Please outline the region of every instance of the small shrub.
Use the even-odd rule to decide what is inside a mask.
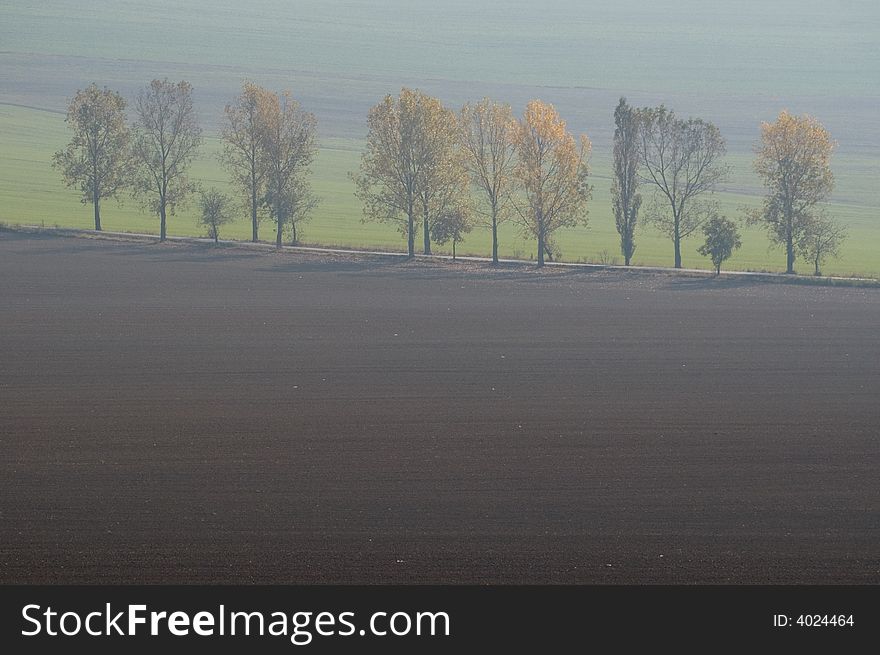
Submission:
[[[219,243],[220,229],[221,226],[231,221],[230,208],[231,203],[228,197],[213,187],[208,191],[202,193],[200,201],[201,215],[199,223],[207,228],[208,236],[214,240],[215,244]]]
[[[740,235],[734,222],[723,216],[714,216],[704,225],[703,230],[706,237],[706,242],[697,249],[699,253],[710,258],[716,271],[716,275],[720,275],[721,264],[732,255],[733,251],[741,247]]]

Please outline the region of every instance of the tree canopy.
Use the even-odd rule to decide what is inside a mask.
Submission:
[[[284,229],[290,229],[293,234],[293,241],[297,241],[296,223],[306,216],[314,205],[308,178],[311,165],[317,151],[316,120],[313,114],[304,111],[288,91],[279,94],[270,94],[260,105],[259,119],[261,164],[265,177],[265,191],[264,202],[276,224],[276,246],[281,248]]]
[[[134,157],[136,168],[135,189],[145,201],[145,205],[160,217],[160,240],[165,241],[167,232],[167,214],[173,215],[176,209],[196,187],[188,178],[188,169],[202,142],[201,132],[194,109],[192,97],[192,86],[186,81],[175,83],[156,79],[139,93],[135,106],[137,121],[135,126]]]
[[[552,105],[538,100],[532,100],[528,104],[520,124],[517,145],[518,162],[516,168],[516,176],[523,191],[524,201],[517,209],[523,229],[537,240],[537,266],[543,266],[553,233],[560,228],[587,224],[587,203],[591,195],[591,188],[588,182],[588,158],[591,146],[589,139],[583,134],[578,141],[567,131],[565,123]]]
[[[835,182],[829,165],[834,146],[828,132],[816,119],[808,115],[798,116],[782,111],[775,122],[761,124],[761,140],[756,149],[755,170],[763,180],[766,192],[762,208],[750,214],[751,222],[764,225],[772,241],[784,248],[786,255],[786,273],[792,273],[800,245],[809,243],[808,236],[811,226],[816,224],[818,207],[832,192]]]
[[[261,150],[261,140],[264,130],[260,117],[268,114],[275,97],[271,92],[249,81],[244,81],[241,94],[224,107],[224,123],[221,129],[223,148],[220,157],[221,162],[232,178],[233,184],[241,190],[246,200],[245,204],[251,217],[252,241],[258,241],[260,214],[260,210],[265,192],[266,171]]]
[[[640,162],[640,112],[629,105],[625,98],[621,98],[614,112],[615,128],[613,150],[612,206],[615,218],[615,225],[619,235],[621,252],[625,260],[625,265],[629,266],[636,248],[635,241],[635,231],[642,199],[638,191],[640,180],[638,174]]]
[[[66,148],[54,154],[53,165],[60,170],[66,185],[79,187],[82,203],[93,203],[95,230],[102,230],[100,210],[101,199],[113,197],[131,181],[130,131],[125,120],[126,102],[120,94],[106,88],[100,89],[94,82],[83,90],[79,90],[69,104],[65,121],[74,133]]]
[[[460,113],[460,139],[465,156],[464,160],[473,184],[481,198],[481,202],[477,203],[476,210],[487,222],[491,230],[493,263],[498,263],[498,226],[509,217],[516,185],[514,175],[516,163],[515,159],[518,131],[518,127],[510,105],[498,103],[486,98],[475,104],[465,104]]]
[[[742,246],[739,232],[735,223],[723,216],[712,216],[703,226],[703,232],[706,238],[705,242],[698,249],[699,253],[711,259],[717,275],[720,274],[721,266],[723,262],[730,258],[734,251]]]
[[[718,184],[728,176],[729,168],[720,162],[726,150],[724,139],[716,126],[701,119],[678,119],[672,111],[662,106],[640,110],[641,166],[641,180],[655,188],[654,201],[650,219],[674,244],[674,268],[682,267],[681,242],[696,231],[716,212],[717,208],[712,196]]]

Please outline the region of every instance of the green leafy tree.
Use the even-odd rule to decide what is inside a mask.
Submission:
[[[730,258],[734,251],[741,247],[741,238],[735,223],[723,216],[713,216],[703,226],[703,232],[706,238],[705,243],[698,248],[698,252],[702,255],[710,258],[716,271],[716,275],[720,274],[721,266],[723,262]]]
[[[83,90],[79,90],[69,104],[65,121],[73,132],[73,137],[65,149],[55,153],[52,164],[60,170],[67,186],[77,186],[81,192],[81,202],[93,204],[95,230],[102,230],[100,207],[102,199],[113,197],[130,182],[131,168],[130,133],[125,121],[126,102],[119,93],[92,84]]]
[[[613,155],[612,201],[616,227],[621,239],[621,251],[625,260],[625,265],[629,266],[636,248],[634,236],[642,199],[638,191],[640,180],[638,174],[640,160],[639,111],[628,105],[625,98],[621,98],[614,113],[615,125]]]
[[[814,266],[814,276],[821,276],[821,266],[827,257],[839,257],[841,247],[847,236],[846,228],[832,219],[822,214],[818,214],[805,227],[798,243],[798,249],[803,259],[810,263]]]
[[[200,224],[207,228],[208,236],[214,240],[215,244],[219,243],[220,233],[220,228],[224,225],[232,222],[231,203],[229,198],[214,187],[200,195]]]
[[[304,176],[300,176],[292,181],[288,189],[280,198],[280,202],[276,205],[274,197],[267,197],[267,203],[274,208],[273,211],[280,215],[284,216],[284,229],[290,236],[290,243],[295,246],[300,244],[303,226],[311,217],[313,211],[318,204],[318,198],[313,194],[309,180]]]
[[[452,248],[452,257],[454,262],[456,259],[456,247],[473,228],[473,217],[470,211],[467,207],[461,206],[450,210],[440,215],[433,226],[432,233],[435,241],[440,245],[451,242]]]
[[[699,119],[678,120],[670,109],[661,107],[640,109],[641,167],[642,181],[655,187],[654,203],[648,219],[674,243],[674,268],[682,268],[681,243],[715,213],[716,204],[711,198],[718,185],[729,173],[728,167],[720,163],[726,149],[725,143],[717,126]]]

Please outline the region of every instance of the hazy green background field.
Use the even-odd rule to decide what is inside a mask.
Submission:
[[[613,107],[621,93],[638,105],[664,102],[682,115],[697,115],[717,123],[726,137],[734,173],[721,196],[726,214],[736,216],[759,201],[760,185],[751,170],[751,152],[762,120],[772,120],[781,108],[816,115],[840,144],[833,163],[837,181],[831,213],[849,226],[850,236],[840,258],[824,267],[827,273],[880,276],[880,131],[876,128],[880,103],[880,6],[869,0],[702,2],[686,0],[591,2],[507,2],[399,0],[372,2],[319,0],[232,2],[54,0],[0,3],[0,222],[90,227],[91,213],[50,167],[51,155],[69,139],[62,116],[68,97],[92,80],[119,90],[130,99],[152,77],[187,78],[195,87],[199,113],[209,138],[192,174],[205,185],[227,186],[214,156],[220,146],[215,137],[223,107],[246,77],[276,89],[289,88],[319,120],[322,147],[313,179],[321,204],[303,233],[307,242],[400,249],[404,241],[390,225],[364,224],[347,173],[357,167],[368,108],[386,93],[395,93],[403,85],[420,87],[454,105],[486,95],[510,102],[518,113],[530,97],[555,103],[573,131],[586,132],[593,141],[593,197],[589,228],[568,231],[559,238],[565,260],[596,260],[619,254],[608,194]],[[759,230],[749,229],[731,268],[780,270],[784,259]],[[155,232],[158,222],[130,199],[105,204],[104,229]],[[648,226],[638,233],[635,261],[646,264],[671,264],[671,245]],[[502,254],[530,257],[535,246],[509,224],[502,232]],[[170,220],[171,234],[198,234],[192,207]],[[469,237],[461,250],[478,255],[489,252],[488,233],[479,230]],[[693,238],[685,246],[685,266],[706,266]],[[246,238],[250,232],[244,217],[225,231],[229,237]]]

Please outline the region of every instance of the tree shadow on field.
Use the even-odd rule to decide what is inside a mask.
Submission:
[[[260,267],[255,270],[261,272],[291,274],[314,273],[325,273],[392,274],[399,275],[401,266],[407,263],[406,259],[376,256],[376,259],[364,259],[344,258],[332,259],[313,257],[297,260],[295,254],[284,253],[284,260],[275,260],[274,265]]]
[[[464,264],[459,267],[455,264],[443,262],[429,262],[401,260],[393,265],[386,264],[374,267],[370,272],[374,277],[395,277],[411,281],[454,280],[491,283],[498,281],[532,281],[535,276],[526,271],[518,271],[494,269],[487,265],[480,265]]]
[[[129,256],[133,256],[145,253],[144,248],[146,244],[125,242],[111,242],[107,240],[72,239],[60,241],[58,235],[27,234],[13,239],[19,247],[14,253],[31,258],[49,256],[53,257],[59,256],[100,253]],[[34,247],[26,244],[35,241],[55,244],[56,245]]]
[[[680,278],[672,277],[665,286],[666,289],[674,291],[691,291],[737,289],[779,284],[786,284],[786,280],[772,281],[765,279],[752,279],[744,277],[718,277]]]
[[[556,267],[539,268],[534,264],[520,263],[494,267],[488,264],[476,268],[464,269],[460,271],[461,275],[475,279],[485,279],[489,281],[508,282],[517,284],[542,285],[569,285],[577,283],[588,284],[622,282],[628,282],[634,278],[633,273],[612,271],[598,267],[594,268]]]
[[[631,276],[618,274],[600,268],[594,269],[537,268],[534,264],[522,263],[505,263],[495,266],[488,262],[477,262],[462,260],[456,263],[446,260],[411,260],[401,257],[377,257],[373,259],[341,259],[337,261],[324,260],[279,266],[272,269],[290,272],[336,272],[354,274],[366,274],[372,277],[401,278],[412,281],[453,280],[490,284],[500,282],[534,285],[554,285],[581,282],[588,284],[630,280]]]
[[[213,244],[185,243],[162,243],[158,241],[141,244],[132,249],[132,253],[140,256],[144,259],[157,262],[186,263],[200,263],[255,260],[270,254],[264,251],[254,250],[245,250],[235,247],[217,246]]]

